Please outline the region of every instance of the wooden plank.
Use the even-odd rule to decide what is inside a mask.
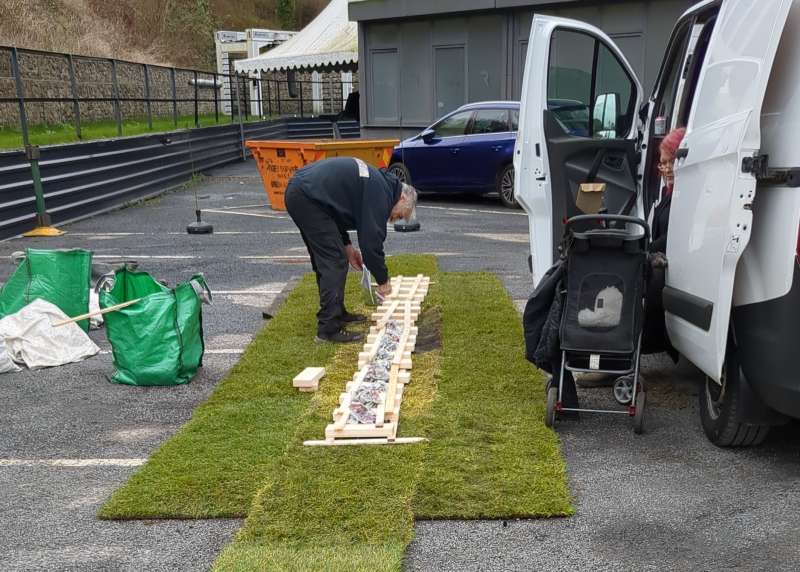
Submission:
[[[310,387],[317,386],[320,379],[325,375],[326,371],[324,367],[308,367],[293,378],[293,386],[299,388]]]
[[[340,429],[336,428],[334,424],[329,424],[326,428],[325,432],[326,438],[352,438],[389,437],[397,434],[393,422],[383,424],[383,427],[377,427],[373,424],[348,424]]]
[[[353,438],[343,439],[321,440],[308,440],[303,443],[306,446],[336,446],[359,445],[389,445],[414,444],[427,441],[427,438],[417,437],[401,437],[390,440],[387,438]]]

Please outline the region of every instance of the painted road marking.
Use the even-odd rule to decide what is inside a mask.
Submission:
[[[204,354],[224,355],[240,355],[244,353],[244,349],[235,349],[205,349]],[[98,355],[110,355],[113,353],[112,350],[101,350]]]
[[[300,234],[300,230],[281,230],[279,231],[216,231],[212,234],[219,235],[263,235],[270,234],[279,235]],[[167,235],[176,236],[183,236],[188,234],[185,232],[168,232]]]
[[[125,254],[111,255],[94,254],[92,258],[99,259],[117,259],[121,260],[140,259],[159,259],[170,260],[174,259],[181,260],[187,259],[185,260],[199,259],[199,256],[183,255],[129,255]]]
[[[255,208],[270,208],[270,204],[254,204],[252,205],[234,205],[218,207],[217,208],[224,210],[236,209]],[[207,209],[202,209],[205,210]]]
[[[289,217],[283,216],[264,214],[254,213],[241,212],[229,210],[213,209],[203,209],[202,208],[203,212],[221,214],[226,214],[246,216],[262,218],[285,220]]]
[[[210,350],[205,350],[205,354],[229,355],[239,355],[244,353],[244,349],[212,349]]]
[[[212,291],[212,295],[257,295],[280,294],[282,290],[230,290],[228,291]]]
[[[40,466],[77,468],[106,466],[127,467],[137,467],[142,465],[148,460],[144,458],[129,458],[125,459],[0,459],[0,467],[31,467]]]
[[[305,260],[310,261],[310,255],[299,255],[247,255],[237,257],[243,260],[275,260],[279,261],[284,260]]]
[[[498,241],[520,243],[529,243],[529,235],[526,233],[499,233],[495,234],[489,233],[463,233],[466,236]]]
[[[473,209],[449,207],[422,205],[417,205],[417,208],[429,209],[444,210],[457,212],[478,213],[523,216],[527,216],[527,214],[523,212],[489,210],[481,209]]]
[[[68,236],[84,236],[88,237],[97,236],[118,236],[122,237],[127,236],[134,236],[145,235],[148,233],[140,232],[87,232],[83,233],[79,232],[69,232]]]

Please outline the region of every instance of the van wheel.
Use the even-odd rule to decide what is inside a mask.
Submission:
[[[520,207],[515,198],[514,182],[515,178],[515,174],[513,164],[506,165],[497,175],[496,189],[503,205],[508,208],[512,208],[516,209]]]
[[[704,386],[701,391],[699,400],[701,423],[706,435],[711,442],[720,447],[745,447],[758,445],[763,442],[769,431],[768,426],[750,424],[739,422],[737,409],[738,399],[738,394],[743,376],[732,340],[729,345],[720,384],[716,383],[713,379],[706,377]]]
[[[388,169],[388,172],[394,175],[401,183],[411,184],[411,176],[407,166],[402,163],[398,162],[390,165]]]

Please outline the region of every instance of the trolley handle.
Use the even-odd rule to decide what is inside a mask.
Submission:
[[[624,215],[604,214],[586,214],[574,216],[568,219],[565,224],[565,233],[573,224],[581,222],[599,221],[608,222],[620,222],[628,224],[635,224],[643,229],[645,238],[649,241],[650,235],[650,228],[646,221],[637,217]]]

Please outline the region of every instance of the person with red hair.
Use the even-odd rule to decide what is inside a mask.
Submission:
[[[670,206],[674,184],[674,165],[677,151],[686,133],[686,129],[682,127],[670,132],[662,141],[659,148],[660,156],[658,167],[665,184],[661,199],[654,208],[651,229],[652,241],[650,247],[651,252],[666,253]]]

